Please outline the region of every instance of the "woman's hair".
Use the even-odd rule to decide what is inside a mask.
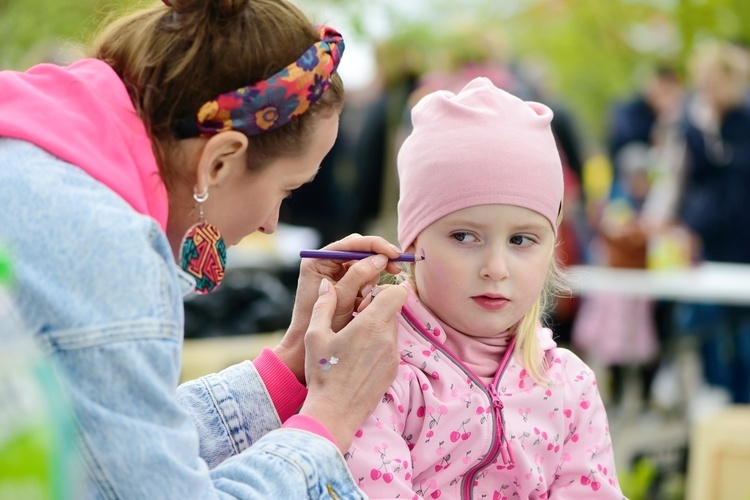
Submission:
[[[223,93],[264,80],[296,60],[320,38],[316,29],[300,10],[286,0],[169,0],[170,7],[160,3],[125,16],[104,27],[96,36],[91,47],[92,55],[113,67],[125,84],[136,109],[150,135],[162,178],[168,186],[182,172],[169,170],[165,154],[177,143],[171,127],[175,120],[195,115],[202,105]],[[340,76],[333,74],[329,89],[307,112],[278,129],[249,138],[252,153],[249,168],[259,169],[278,156],[294,156],[302,153],[308,147],[316,115],[338,111],[343,106],[344,92]]]

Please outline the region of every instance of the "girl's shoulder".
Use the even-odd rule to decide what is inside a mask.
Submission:
[[[573,351],[565,347],[555,347],[545,351],[545,359],[548,370],[548,376],[550,376],[553,382],[566,382],[578,384],[584,382],[595,383],[595,374],[591,367]]]

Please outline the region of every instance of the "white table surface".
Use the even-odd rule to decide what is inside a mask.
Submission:
[[[269,235],[258,232],[253,233],[245,238],[238,244],[227,249],[227,269],[257,269],[272,270],[278,268],[287,268],[298,267],[300,262],[299,252],[303,249],[310,248],[315,249],[321,245],[320,236],[314,228],[295,226],[280,223],[274,233]]]
[[[660,270],[624,269],[582,265],[568,267],[566,271],[568,283],[575,295],[584,296],[604,292],[611,292],[656,299],[703,303],[718,303],[730,305],[750,305],[750,265],[705,262],[691,268],[670,270]]]

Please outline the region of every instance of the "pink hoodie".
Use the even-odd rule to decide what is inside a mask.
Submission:
[[[153,217],[165,231],[168,209],[166,189],[161,179],[148,135],[120,78],[110,66],[98,59],[84,59],[66,67],[42,63],[24,72],[0,71],[0,137],[21,139],[35,144],[65,161],[79,167],[116,192],[139,213]]]
[[[411,292],[399,321],[399,338],[402,362],[396,379],[373,414],[358,432],[346,457],[357,483],[372,499],[471,498],[506,499],[513,498],[550,499],[624,499],[618,485],[606,414],[592,371],[569,350],[556,347],[550,330],[539,328],[538,337],[549,367],[550,386],[536,384],[513,356],[505,356],[493,383],[486,386],[445,347],[446,336],[431,313],[423,307],[416,295]]]

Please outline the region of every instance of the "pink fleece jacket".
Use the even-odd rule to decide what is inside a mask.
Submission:
[[[606,414],[593,373],[585,363],[569,350],[556,347],[550,330],[539,328],[538,337],[549,366],[549,385],[539,385],[532,380],[514,356],[506,356],[507,362],[501,363],[493,383],[486,386],[445,347],[446,336],[431,313],[424,308],[415,293],[411,292],[399,321],[399,338],[402,362],[396,379],[373,414],[358,432],[346,457],[351,470],[360,487],[373,499],[407,498],[570,499],[623,499],[618,485]]]

